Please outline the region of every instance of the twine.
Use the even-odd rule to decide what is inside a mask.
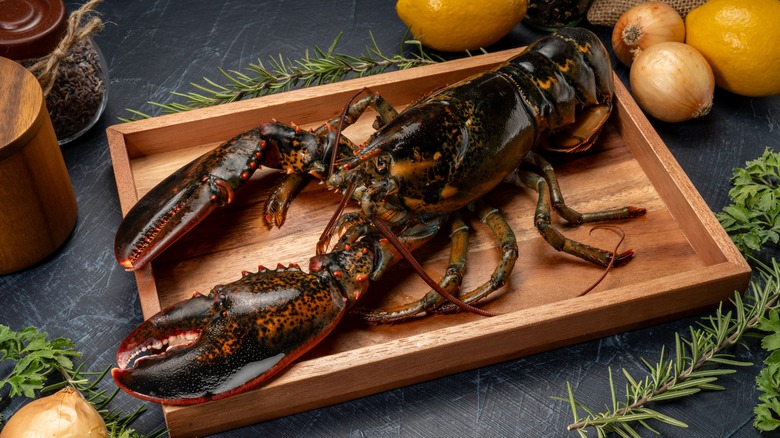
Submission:
[[[90,0],[70,15],[65,35],[56,48],[49,54],[39,59],[28,68],[38,78],[45,96],[49,94],[57,78],[60,64],[68,55],[73,48],[78,44],[95,33],[103,29],[103,21],[98,17],[92,16],[90,19],[88,15],[103,1],[101,0]],[[83,25],[80,24],[86,15],[89,20]]]
[[[588,22],[595,25],[614,26],[621,15],[626,11],[637,4],[644,3],[646,0],[595,0],[588,11],[587,18]],[[704,4],[707,0],[668,0],[661,2],[669,4],[682,16],[683,20],[691,10],[699,6]]]

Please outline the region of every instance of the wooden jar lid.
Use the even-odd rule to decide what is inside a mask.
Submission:
[[[43,93],[35,76],[16,62],[0,57],[0,115],[0,160],[5,158],[15,153],[35,136],[47,114],[45,110]]]
[[[63,37],[67,29],[66,13],[64,4],[62,0],[2,0],[0,10],[0,56],[16,60],[21,60],[42,57],[52,52]]]

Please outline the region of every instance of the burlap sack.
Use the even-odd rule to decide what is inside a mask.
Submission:
[[[643,3],[647,0],[595,0],[591,6],[587,14],[587,21],[595,25],[614,26],[620,16],[626,11],[637,4]],[[684,18],[693,9],[705,3],[707,0],[671,0],[662,2],[672,6]]]

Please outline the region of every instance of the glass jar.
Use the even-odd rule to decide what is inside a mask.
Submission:
[[[61,58],[53,84],[46,94],[46,104],[59,144],[63,145],[79,137],[92,127],[102,115],[107,102],[108,71],[106,61],[97,45],[89,37],[73,43],[65,56]],[[51,56],[63,39],[67,30],[65,7],[62,0],[4,0],[0,12],[0,56],[12,59],[29,69]]]
[[[529,0],[527,12],[524,18],[524,22],[530,26],[539,30],[548,31],[555,31],[563,27],[574,26],[578,25],[586,15],[592,0]]]

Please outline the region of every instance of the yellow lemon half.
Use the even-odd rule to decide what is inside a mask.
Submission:
[[[451,52],[477,49],[486,47],[496,42],[510,32],[524,17],[527,9],[527,0],[485,0],[481,1],[465,0],[398,0],[396,10],[400,18],[410,29],[411,34],[424,45],[432,49]]]
[[[780,94],[780,0],[711,0],[692,11],[686,16],[686,43],[696,48],[706,58],[712,69],[718,86],[734,93],[745,96],[766,96]]]

